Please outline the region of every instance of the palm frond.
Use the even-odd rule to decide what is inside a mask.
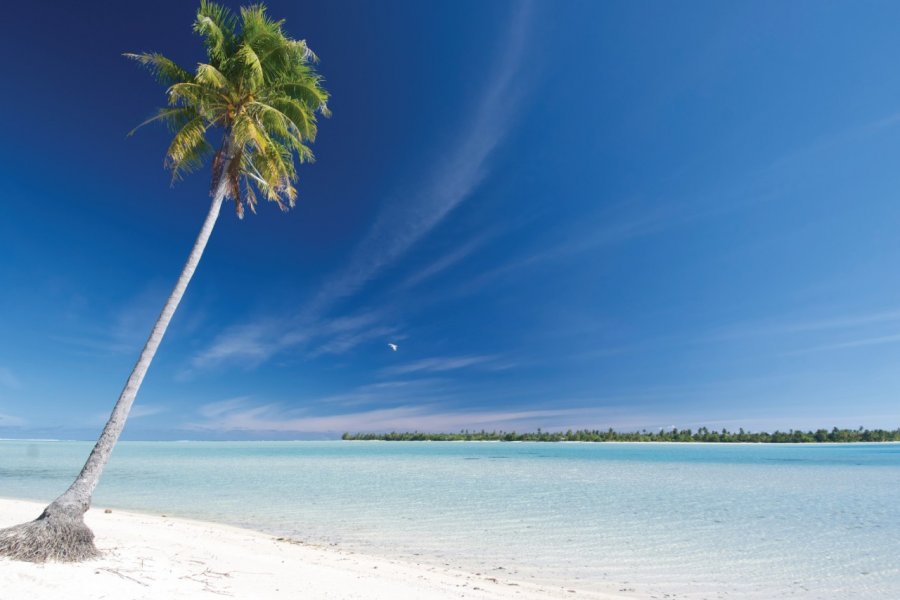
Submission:
[[[242,168],[244,187],[244,194],[245,202],[253,214],[256,214],[257,199],[252,185],[249,180],[248,176],[244,173]]]
[[[255,212],[259,194],[286,210],[296,202],[297,163],[311,162],[315,157],[307,144],[315,139],[317,132],[317,115],[330,116],[327,106],[329,96],[313,66],[319,60],[303,40],[294,40],[284,34],[283,21],[271,19],[261,3],[242,8],[238,17],[226,8],[208,0],[201,0],[193,29],[203,40],[209,58],[191,73],[159,54],[131,54],[125,55],[149,68],[155,77],[166,85],[168,105],[139,126],[158,121],[166,124],[174,134],[166,154],[165,166],[172,171],[173,181],[200,167],[204,158],[213,150],[206,136],[210,128],[223,127],[223,145],[213,160],[211,194],[221,193],[233,200],[239,217],[244,215],[244,205]]]
[[[275,36],[284,37],[282,32],[283,20],[277,21],[270,19],[266,13],[267,9],[262,3],[240,8],[242,33],[245,40],[253,42],[263,37],[270,36]]]
[[[300,56],[304,62],[319,63],[319,57],[308,46],[306,40],[289,40],[295,52],[299,52]]]
[[[317,79],[310,78],[306,80],[300,79],[278,83],[278,88],[283,91],[285,95],[297,101],[304,103],[312,110],[317,110],[321,111],[326,104],[328,99],[328,94],[321,88]]]
[[[198,116],[197,112],[193,107],[185,106],[180,106],[172,108],[159,108],[157,114],[141,123],[126,135],[131,136],[140,128],[150,123],[158,121],[163,121],[170,130],[175,133],[191,120]]]
[[[236,36],[236,30],[237,18],[228,8],[206,0],[201,0],[194,25],[194,31],[203,37],[209,57],[217,62],[224,61],[230,53]]]
[[[197,69],[196,74],[194,79],[197,83],[221,90],[226,90],[230,87],[228,79],[215,67],[209,64],[199,63]]]
[[[255,88],[263,83],[264,77],[263,65],[255,51],[249,43],[244,42],[236,52],[236,57],[248,68],[248,77],[251,88]]]
[[[218,89],[201,83],[187,82],[173,85],[167,91],[170,106],[191,106],[200,114],[204,115],[209,121],[214,121],[227,106],[228,100]]]
[[[270,138],[263,128],[259,127],[256,121],[250,115],[245,113],[236,118],[232,125],[232,129],[231,134],[236,146],[241,148],[250,147],[254,150],[260,152],[265,152],[270,142]]]
[[[298,158],[301,163],[314,161],[314,157],[310,148],[304,144],[304,139],[312,139],[304,133],[287,114],[272,106],[254,101],[253,106],[256,110],[252,113],[264,129],[269,132],[270,137],[277,140],[290,150],[296,153]],[[302,121],[306,117],[305,112],[297,105],[286,104],[285,108],[294,109],[295,117]],[[289,151],[286,159],[293,169],[293,157]],[[281,102],[290,102],[288,99]]]
[[[280,111],[264,103],[258,102],[253,102],[248,105],[248,113],[268,132],[270,136],[286,139],[293,136],[292,129],[295,129],[291,120]]]
[[[183,174],[191,172],[201,167],[203,159],[213,150],[205,136],[208,127],[202,118],[198,116],[184,124],[174,136],[166,153],[166,159],[165,166],[171,170],[173,182],[182,178]]]
[[[179,66],[173,61],[158,53],[123,53],[123,56],[136,61],[148,69],[158,81],[164,85],[169,85],[182,82],[190,81],[192,77],[191,73]]]
[[[289,119],[293,126],[297,129],[304,140],[314,141],[317,133],[317,128],[314,114],[309,111],[307,107],[301,104],[294,99],[289,97],[284,97],[271,100],[268,104],[279,111]]]

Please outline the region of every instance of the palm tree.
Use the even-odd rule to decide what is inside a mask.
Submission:
[[[317,59],[305,43],[285,36],[282,22],[270,19],[263,4],[241,8],[239,17],[224,7],[202,0],[193,28],[204,40],[208,60],[191,73],[158,53],[125,54],[148,68],[167,89],[168,106],[141,125],[160,120],[175,134],[166,153],[165,166],[172,171],[173,181],[203,165],[203,159],[213,153],[209,212],[182,271],[99,438],[78,477],[63,494],[51,503],[35,521],[0,530],[0,555],[31,561],[76,561],[97,555],[93,534],[82,520],[103,470],[122,431],[140,385],[200,259],[225,199],[233,200],[238,217],[243,217],[245,205],[255,213],[258,194],[285,210],[295,204],[295,154],[301,163],[314,159],[307,143],[315,139],[317,113],[327,116],[327,95],[313,66]],[[215,153],[207,136],[219,129],[218,149]]]

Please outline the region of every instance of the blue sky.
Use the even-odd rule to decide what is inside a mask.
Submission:
[[[900,235],[900,71],[899,4],[886,2],[445,2],[294,2],[270,1],[270,11],[320,56],[334,115],[320,125],[316,163],[301,167],[299,206],[286,215],[269,206],[241,221],[226,209],[136,402],[126,439],[334,437],[344,431],[575,428],[742,427],[755,430],[841,426],[900,426]],[[170,0],[152,3],[82,3],[66,9],[24,2],[6,9],[7,33],[0,40],[3,62],[0,253],[0,436],[90,438],[99,431],[193,242],[207,208],[207,171],[171,187],[161,164],[167,133],[161,128],[125,134],[164,101],[163,90],[120,54],[127,51],[160,51],[190,67],[203,58],[191,28],[195,4]]]

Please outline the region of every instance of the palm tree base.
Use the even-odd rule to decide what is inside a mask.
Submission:
[[[83,512],[68,510],[54,501],[38,518],[33,521],[0,530],[0,556],[18,560],[39,563],[51,561],[62,562],[77,562],[97,557],[100,553],[94,545],[94,534],[84,523]]]

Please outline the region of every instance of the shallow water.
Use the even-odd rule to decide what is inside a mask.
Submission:
[[[224,522],[385,555],[450,564],[483,572],[599,590],[632,589],[640,593],[677,593],[679,598],[900,598],[900,444],[798,445],[354,442],[122,442],[117,448],[94,498],[97,505]],[[89,451],[90,443],[4,441],[0,443],[0,496],[48,501],[67,487]]]

